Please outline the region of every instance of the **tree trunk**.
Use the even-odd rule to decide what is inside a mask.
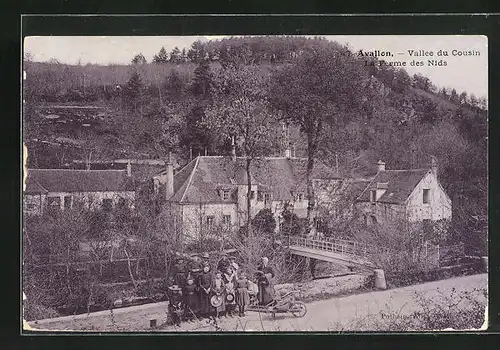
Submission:
[[[308,133],[308,146],[307,153],[308,151],[307,168],[306,174],[307,186],[307,197],[308,201],[307,212],[307,223],[308,221],[307,233],[310,233],[314,225],[313,216],[313,212],[315,205],[314,193],[312,179],[312,173],[314,165],[314,159],[316,147],[314,136]]]
[[[251,211],[251,184],[252,186],[251,179],[251,167],[250,169],[251,163],[251,158],[247,157],[246,160],[246,164],[247,184],[247,236],[248,238],[251,234],[252,230],[251,225],[251,216],[252,218]]]
[[[127,263],[129,275],[133,284],[135,289],[137,288],[137,284],[135,280],[135,278],[133,274],[130,257],[126,248],[125,246],[124,248],[124,252],[127,258]]]

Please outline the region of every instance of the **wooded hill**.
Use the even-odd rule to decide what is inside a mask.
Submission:
[[[206,109],[213,105],[212,90],[214,76],[229,67],[252,67],[265,77],[271,77],[281,70],[291,66],[306,52],[320,54],[323,47],[343,55],[355,55],[346,48],[321,38],[281,37],[244,37],[194,43],[188,50],[175,49],[168,54],[162,47],[151,64],[141,55],[131,58],[131,65],[98,65],[70,66],[53,61],[45,63],[25,61],[26,80],[24,86],[24,139],[30,150],[28,161],[30,167],[61,167],[75,159],[106,159],[117,157],[164,158],[168,151],[173,151],[184,161],[199,154],[229,154],[230,139],[222,137],[202,123]],[[480,202],[483,211],[486,207],[487,162],[487,115],[485,99],[449,88],[437,88],[428,78],[421,75],[409,76],[406,71],[385,65],[363,66],[363,91],[368,91],[360,108],[342,123],[324,123],[317,154],[329,165],[337,166],[347,175],[362,175],[373,172],[375,160],[384,159],[388,169],[426,167],[431,154],[439,159],[441,180],[451,195],[461,193]],[[307,141],[298,124],[290,121],[292,128],[291,140],[297,156],[306,156]],[[103,109],[82,109],[74,106],[98,106]],[[274,149],[274,155],[283,154],[283,149]],[[79,147],[63,140],[77,140]],[[335,74],[348,74],[350,70],[344,69]],[[271,110],[278,110],[270,99]]]

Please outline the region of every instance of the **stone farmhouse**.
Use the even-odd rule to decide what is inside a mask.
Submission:
[[[356,215],[367,225],[401,222],[412,224],[421,224],[425,225],[443,220],[448,221],[452,218],[452,201],[439,182],[437,175],[438,167],[436,158],[432,156],[429,168],[401,170],[387,170],[383,161],[377,162],[377,174],[367,179],[340,179],[331,182],[322,190],[323,196],[318,199],[318,204],[330,218],[330,223],[340,219],[351,218]]]
[[[26,178],[24,196],[24,214],[29,215],[39,215],[49,210],[63,210],[77,208],[87,208],[91,210],[102,209],[108,212],[117,206],[125,206],[134,209],[135,193],[134,183],[126,170],[80,170],[58,169],[28,169]]]
[[[167,169],[154,177],[157,190],[166,194],[167,208],[181,218],[184,233],[189,237],[197,237],[204,229],[207,233],[213,228],[221,226],[231,231],[235,231],[246,222],[248,181],[245,166],[245,158],[233,156],[200,156],[192,160],[184,167],[174,174],[171,162],[167,163]],[[251,203],[252,217],[262,209],[267,208],[273,212],[279,229],[281,214],[285,206],[300,218],[306,218],[308,202],[306,195],[306,158],[292,158],[289,153],[283,157],[265,157],[256,159],[252,162],[251,175]],[[336,177],[336,173],[319,161],[316,160],[312,178],[316,181],[329,181]],[[165,192],[159,190],[165,186]]]

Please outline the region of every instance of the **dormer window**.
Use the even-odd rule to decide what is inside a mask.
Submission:
[[[297,199],[298,201],[302,201],[304,198],[304,197],[303,193],[299,193],[298,195],[297,193]]]
[[[227,189],[223,189],[221,192],[221,196],[223,200],[227,200],[229,199],[230,191]]]

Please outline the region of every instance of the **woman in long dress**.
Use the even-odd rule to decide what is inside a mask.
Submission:
[[[219,271],[217,271],[215,277],[212,282],[211,290],[212,292],[212,296],[217,296],[222,298],[222,302],[219,306],[215,307],[216,317],[220,318],[221,315],[225,314],[226,310],[225,297],[226,287],[224,282],[222,278],[222,273]]]
[[[207,262],[203,262],[203,270],[198,279],[198,284],[200,311],[200,317],[207,317],[211,315],[214,311],[212,306],[210,302],[211,290],[213,276],[210,270],[210,266]]]
[[[270,303],[274,300],[275,296],[274,289],[274,283],[273,279],[275,275],[273,270],[268,264],[269,261],[267,257],[263,257],[262,262],[258,268],[259,276],[258,274],[259,297],[259,303],[262,305],[266,305]]]
[[[250,304],[249,292],[248,292],[250,285],[245,273],[245,272],[240,270],[239,275],[236,280],[235,297],[236,303],[239,309],[239,316],[245,317],[245,307]]]

